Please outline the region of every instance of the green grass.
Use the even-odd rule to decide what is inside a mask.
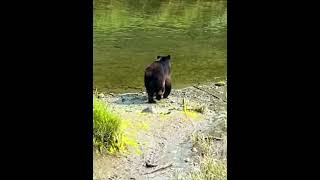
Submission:
[[[139,148],[138,149],[138,144],[136,140],[136,136],[138,131],[143,131],[148,129],[148,125],[142,122],[137,122],[133,124],[131,121],[124,119],[110,110],[108,107],[107,103],[97,97],[97,90],[95,90],[93,98],[93,143],[94,149],[99,151],[101,153],[106,152],[112,154],[119,152],[123,153],[130,149],[136,152],[134,153],[140,154],[141,152]]]
[[[108,108],[106,103],[99,99],[94,96],[93,101],[93,142],[94,148],[98,149],[101,152],[105,150],[112,153],[114,152],[123,150],[125,148],[125,144],[123,140],[123,132],[121,131],[122,125],[122,119],[118,116],[110,111]]]
[[[200,170],[196,171],[194,171],[188,174],[187,179],[196,180],[227,180],[227,168],[224,162],[223,162],[219,160],[215,160],[214,158],[210,157],[204,157],[200,163]]]

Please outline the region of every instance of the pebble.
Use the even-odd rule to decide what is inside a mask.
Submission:
[[[149,106],[151,107],[148,107],[142,110],[143,113],[157,113],[155,108],[153,106]]]
[[[198,152],[198,151],[194,146],[192,149],[192,152]]]
[[[219,82],[214,84],[216,85],[214,86],[218,86],[218,87],[226,85],[225,84],[225,82]]]

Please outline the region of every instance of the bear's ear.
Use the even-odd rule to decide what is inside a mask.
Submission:
[[[171,58],[169,54],[167,57],[169,60]]]

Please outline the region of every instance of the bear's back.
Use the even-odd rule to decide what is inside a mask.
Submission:
[[[163,74],[164,72],[164,68],[162,64],[160,62],[156,61],[154,62],[148,66],[146,67],[145,71],[146,75],[159,74],[157,73]]]

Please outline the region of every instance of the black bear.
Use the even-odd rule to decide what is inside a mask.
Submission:
[[[169,96],[171,89],[171,72],[170,55],[166,56],[157,56],[157,57],[156,61],[151,64],[145,69],[144,80],[146,90],[148,94],[148,102],[151,103],[155,103],[154,99],[153,98],[155,94],[157,100],[159,100],[162,98],[166,98]]]

